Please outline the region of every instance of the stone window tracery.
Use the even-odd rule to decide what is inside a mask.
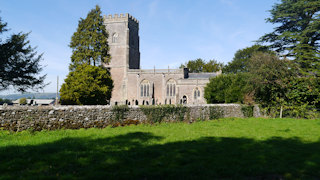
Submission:
[[[199,88],[196,88],[194,91],[194,99],[199,99],[200,97],[200,92]]]
[[[168,96],[172,96],[171,97],[176,95],[176,85],[174,80],[172,79],[170,79],[167,83],[166,89],[167,91],[166,95]]]
[[[141,83],[140,88],[140,96],[143,97],[149,97],[150,95],[150,85],[149,81],[145,80],[144,79]]]

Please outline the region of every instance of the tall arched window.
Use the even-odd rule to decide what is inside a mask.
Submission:
[[[172,79],[170,79],[167,83],[167,91],[166,95],[169,96],[175,96],[176,94],[176,85],[174,80]]]
[[[143,97],[149,97],[150,95],[150,85],[149,81],[145,80],[144,79],[141,83],[140,88],[140,96]]]
[[[194,99],[199,99],[200,97],[200,91],[197,87],[194,91]]]

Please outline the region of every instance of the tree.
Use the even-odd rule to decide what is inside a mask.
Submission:
[[[283,103],[283,115],[285,116],[305,118],[316,118],[317,116],[316,110],[320,108],[320,79],[312,76],[309,77],[299,77],[291,79],[288,83],[285,95],[285,100]]]
[[[223,65],[224,64],[220,63],[213,59],[214,60],[209,60],[203,67],[203,72],[216,72],[222,69]]]
[[[223,65],[222,63],[219,63],[215,60],[211,60],[207,62],[204,60],[200,58],[194,60],[190,60],[184,64],[181,64],[180,68],[185,68],[185,67],[189,69],[189,72],[193,73],[206,72],[216,72],[222,69]]]
[[[108,70],[102,67],[93,66],[91,65],[83,64],[78,66],[75,70],[70,72],[64,82],[60,90],[61,103],[69,105],[86,105],[107,104],[107,100],[111,99],[111,94],[113,86],[113,82],[111,78]]]
[[[272,52],[267,48],[269,47],[258,45],[253,45],[253,46],[238,50],[235,54],[233,60],[226,65],[223,69],[223,72],[226,73],[235,73],[244,72],[248,72],[248,64],[249,60],[254,53],[257,52]]]
[[[9,99],[4,99],[0,98],[0,105],[3,105],[4,103],[8,104],[12,104],[12,101]]]
[[[96,8],[91,10],[88,14],[86,19],[80,19],[77,31],[73,34],[70,45],[72,49],[73,53],[71,58],[70,71],[65,81],[60,90],[61,100],[62,104],[80,105],[84,105],[107,104],[107,100],[111,99],[111,93],[113,86],[113,82],[110,75],[110,72],[102,66],[102,63],[108,62],[110,58],[108,42],[107,41],[108,35],[106,31],[106,28],[103,23],[103,20],[99,6],[96,6]]]
[[[204,96],[207,101],[207,103],[227,103],[244,102],[244,99],[245,95],[248,91],[248,76],[250,76],[246,73],[240,73],[236,74],[223,74],[213,78],[212,77],[207,85],[206,84]]]
[[[108,34],[105,27],[101,13],[100,7],[97,4],[96,8],[90,11],[85,19],[80,18],[77,30],[72,36],[70,45],[69,45],[72,50],[71,63],[69,67],[70,70],[74,70],[79,64],[85,63],[90,65],[97,66],[101,65],[101,63],[106,63],[110,61],[110,56],[108,52],[109,48],[107,40],[108,38]]]
[[[320,38],[320,0],[281,0],[281,3],[275,4],[270,11],[272,17],[267,18],[267,22],[279,25],[279,26],[275,28],[273,32],[266,34],[259,39],[260,42],[269,44],[271,48],[280,53],[285,57],[292,57],[301,67],[305,72],[319,75],[320,63],[320,46],[319,42]]]
[[[3,41],[0,36],[0,91],[8,89],[12,86],[21,92],[25,92],[29,88],[36,89],[42,88],[45,86],[44,81],[46,75],[35,77],[42,71],[42,67],[39,62],[42,60],[42,54],[38,55],[35,49],[31,47],[29,40],[27,40],[28,34],[21,33],[11,35],[10,37]],[[2,20],[0,17],[0,34],[8,30],[6,28],[7,23],[2,22]]]
[[[250,58],[249,69],[249,73],[251,74],[251,78],[249,80],[250,84],[254,85],[255,96],[259,103],[279,103],[279,101],[283,100],[285,95],[288,81],[296,76],[296,69],[293,64],[293,63],[286,59],[281,60],[277,56],[273,54],[257,52]]]

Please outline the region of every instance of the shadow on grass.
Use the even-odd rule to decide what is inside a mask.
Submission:
[[[85,138],[66,138],[55,142],[33,146],[11,146],[0,149],[0,179],[36,179],[40,178],[51,179],[61,178],[88,179],[190,179],[210,179],[214,178],[223,179],[289,179],[293,178],[316,179],[320,178],[320,142],[312,143],[304,143],[297,139],[289,139],[275,138],[264,141],[259,141],[243,138],[217,138],[211,137],[190,141],[185,141],[154,145],[150,141],[159,140],[163,138],[149,133],[136,132],[110,138],[95,139]]]

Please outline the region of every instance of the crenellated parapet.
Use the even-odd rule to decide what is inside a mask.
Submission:
[[[104,15],[104,19],[107,21],[117,21],[130,20],[138,24],[139,22],[139,21],[128,13],[124,14],[120,14],[108,15]]]

